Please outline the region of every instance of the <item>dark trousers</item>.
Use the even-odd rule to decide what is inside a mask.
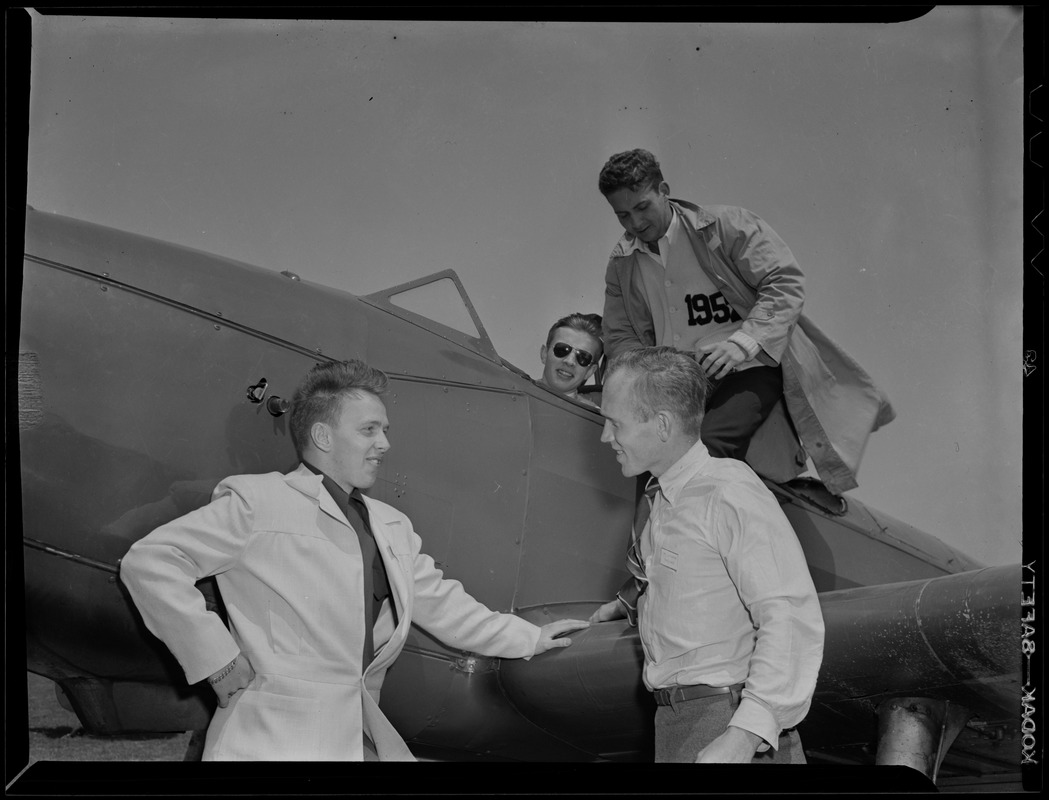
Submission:
[[[674,706],[657,706],[655,720],[655,762],[660,763],[694,763],[699,752],[725,731],[732,716],[738,706],[738,699],[727,693],[710,697],[677,702]],[[782,734],[779,738],[776,749],[770,747],[766,752],[756,753],[751,764],[805,764],[806,760],[799,736],[795,729]]]
[[[719,381],[712,381],[707,405],[701,428],[700,437],[712,456],[744,460],[753,434],[767,417],[783,393],[782,371],[780,367],[758,366],[730,374]]]
[[[363,760],[366,762],[376,762],[380,760],[377,754],[375,746],[371,738],[365,733],[363,736]]]

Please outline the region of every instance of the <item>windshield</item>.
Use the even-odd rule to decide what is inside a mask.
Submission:
[[[440,272],[360,298],[365,301],[394,313],[413,322],[442,337],[458,343],[493,361],[502,363],[457,275],[453,270],[445,270]]]

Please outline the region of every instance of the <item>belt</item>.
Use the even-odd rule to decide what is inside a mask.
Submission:
[[[743,683],[725,687],[715,687],[699,684],[694,685],[674,686],[652,691],[656,704],[662,706],[671,705],[680,702],[726,694],[733,694],[738,696],[743,687]]]

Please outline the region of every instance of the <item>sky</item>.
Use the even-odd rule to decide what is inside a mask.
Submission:
[[[905,22],[777,23],[331,21],[33,16],[26,202],[34,207],[194,247],[362,295],[449,268],[456,270],[500,356],[540,377],[539,348],[552,321],[573,311],[601,312],[606,260],[622,230],[596,185],[599,168],[615,152],[642,146],[658,156],[673,196],[702,204],[739,205],[759,214],[787,241],[806,276],[805,313],[863,366],[891,398],[898,417],[869,440],[853,497],[928,532],[988,566],[1019,563],[1022,521],[1023,19],[1015,6],[954,6]]]

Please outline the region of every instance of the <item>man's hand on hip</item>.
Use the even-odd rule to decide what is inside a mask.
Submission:
[[[223,708],[227,707],[231,699],[240,691],[249,686],[256,676],[251,664],[246,655],[240,653],[231,663],[207,679],[216,694],[219,706]]]

